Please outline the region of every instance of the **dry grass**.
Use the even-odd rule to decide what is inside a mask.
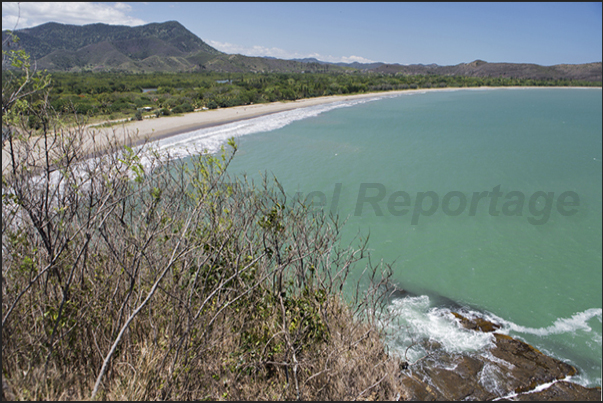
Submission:
[[[159,346],[167,342],[155,344],[151,338],[141,341],[126,354],[116,357],[104,389],[97,397],[103,400],[284,400],[298,399],[291,368],[287,376],[284,366],[254,363],[258,366],[249,373],[233,370],[237,361],[232,352],[240,351],[239,334],[233,334],[234,327],[226,327],[230,335],[221,334],[220,343],[216,343],[203,357],[185,366],[180,363],[170,368],[162,365],[161,360],[166,351]],[[385,353],[383,345],[378,335],[368,326],[357,323],[346,307],[333,315],[332,336],[328,342],[320,343],[299,357],[297,373],[300,400],[390,400],[403,399],[405,395],[398,382],[399,362]],[[5,397],[10,400],[89,400],[95,378],[73,368],[48,368],[45,374],[43,365],[28,369],[14,368],[9,383],[10,391]]]

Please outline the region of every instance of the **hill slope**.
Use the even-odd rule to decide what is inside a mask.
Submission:
[[[157,71],[178,71],[200,69],[199,65],[186,59],[193,55],[207,59],[223,53],[211,47],[176,21],[170,21],[163,23],[154,23],[136,27],[118,26],[102,24],[93,24],[80,26],[50,23],[14,32],[20,38],[17,44],[9,42],[7,46],[16,47],[27,51],[40,69],[67,71],[86,69],[96,70]],[[3,32],[3,45],[6,38],[6,32]]]

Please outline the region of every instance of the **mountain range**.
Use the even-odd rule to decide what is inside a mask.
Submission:
[[[100,23],[81,26],[60,24],[53,22],[30,28],[15,31],[18,41],[14,42],[7,31],[2,32],[2,49],[24,49],[36,64],[36,68],[51,71],[100,71],[155,72],[211,71],[224,72],[350,72],[367,72],[387,74],[430,75],[455,75],[477,77],[502,77],[544,79],[568,79],[594,81],[602,81],[602,62],[572,65],[566,64],[543,66],[535,64],[501,63],[490,63],[479,60],[452,66],[426,65],[420,64],[408,65],[377,63],[330,63],[311,58],[286,60],[269,57],[253,57],[236,54],[225,54],[210,46],[176,21],[171,21],[134,27],[109,25]]]

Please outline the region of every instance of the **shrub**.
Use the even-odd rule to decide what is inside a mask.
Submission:
[[[173,113],[182,113],[193,112],[194,110],[194,109],[189,103],[177,106],[174,108],[172,110]]]
[[[168,160],[156,153],[144,154],[144,149],[112,148],[111,153],[82,165],[84,176],[74,171],[84,152],[67,148],[67,154],[55,161],[55,175],[61,176],[47,192],[43,183],[22,178],[46,169],[43,155],[35,153],[16,153],[18,160],[29,162],[5,176],[3,212],[3,369],[18,398],[88,398],[92,389],[106,399],[191,399],[228,397],[234,399],[353,399],[379,379],[383,380],[370,391],[382,398],[394,398],[396,360],[386,355],[376,327],[360,320],[344,302],[340,290],[351,266],[365,255],[366,246],[343,248],[337,244],[340,223],[318,211],[309,211],[302,204],[287,205],[284,194],[268,181],[258,189],[243,179],[229,177],[225,171],[234,153],[217,156],[201,154],[188,163]],[[355,307],[362,307],[365,315],[378,309],[383,284],[376,284]],[[60,137],[74,145],[78,134]],[[48,217],[44,222],[29,219],[41,215]],[[148,169],[141,162],[153,155]]]

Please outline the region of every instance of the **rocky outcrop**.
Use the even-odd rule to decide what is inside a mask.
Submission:
[[[512,400],[523,401],[601,401],[601,388],[588,388],[569,382],[561,381],[554,384],[542,391],[531,393],[525,393],[517,396]]]
[[[488,321],[481,318],[469,319],[455,312],[451,312],[460,322],[462,326],[468,329],[473,330],[485,332],[493,332],[496,330],[500,329],[501,326]]]
[[[490,400],[494,399],[507,400],[601,400],[601,388],[586,388],[569,382],[559,381],[575,374],[576,370],[573,366],[548,356],[526,343],[503,334],[493,333],[494,345],[489,351],[473,354],[467,353],[459,354],[447,353],[436,345],[427,346],[428,355],[423,359],[413,364],[404,364],[401,369],[401,381],[408,393],[409,400]],[[494,332],[501,326],[482,319],[469,319],[455,313],[456,317],[464,327],[475,331]],[[535,388],[548,384],[552,385],[541,391]]]

